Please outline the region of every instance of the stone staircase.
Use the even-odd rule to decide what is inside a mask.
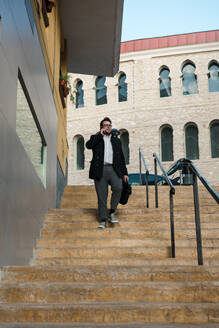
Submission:
[[[26,267],[1,267],[0,298],[0,327],[17,328],[52,328],[83,328],[99,327],[106,328],[166,328],[219,327],[219,207],[203,188],[199,189],[204,265],[198,266],[197,261],[192,187],[177,187],[174,199],[176,258],[172,259],[170,254],[169,204],[167,187],[159,187],[159,209],[154,209],[154,187],[150,187],[150,209],[145,209],[145,187],[133,187],[133,193],[127,206],[119,206],[118,217],[120,221],[118,225],[110,225],[104,230],[97,229],[96,206],[96,196],[93,186],[68,186],[65,190],[61,208],[49,211],[41,231],[41,237],[38,241],[32,266]]]

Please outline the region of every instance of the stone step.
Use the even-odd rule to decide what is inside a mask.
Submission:
[[[218,324],[209,323],[205,324],[180,324],[170,323],[166,324],[152,323],[139,323],[133,322],[135,323],[124,323],[116,324],[109,324],[77,323],[76,324],[72,323],[34,323],[34,327],[32,323],[1,323],[1,328],[56,328],[218,328]]]
[[[83,237],[79,238],[67,238],[63,239],[59,238],[43,239],[39,239],[37,242],[37,247],[42,248],[42,247],[51,248],[56,248],[57,246],[62,247],[86,247],[90,248],[90,244],[91,245],[95,243],[95,247],[151,247],[156,245],[157,241],[153,239],[148,238],[140,239],[129,239],[113,238],[109,239],[101,238],[95,239]],[[177,239],[175,242],[176,247],[196,247],[196,239],[195,238],[191,239]],[[202,239],[202,247],[219,247],[219,239]],[[170,246],[170,240],[166,239],[159,239],[159,247],[166,247]]]
[[[92,184],[90,185],[67,185],[65,188],[65,190],[73,189],[77,190],[79,189],[86,190],[86,188],[94,188],[94,183],[92,186]],[[181,190],[188,190],[192,188],[192,186],[190,185],[176,185],[175,188]],[[145,188],[145,186],[133,185],[133,188],[137,189],[141,188]],[[165,189],[169,189],[169,186],[165,185],[163,185],[159,187]],[[199,188],[202,190],[206,190],[206,189],[201,183]],[[149,188],[154,188],[154,185],[149,185]],[[219,189],[219,187],[213,185],[214,188]]]
[[[76,198],[82,196],[89,198],[94,198],[96,197],[96,193],[94,188],[90,189],[89,186],[84,190],[66,190],[65,188],[64,194],[64,198],[62,199],[71,198]],[[175,198],[179,197],[187,199],[192,196],[193,198],[193,188],[185,189],[181,189],[175,188],[175,193],[174,198]],[[144,187],[137,188],[133,186],[132,187],[132,193],[130,197],[130,199],[137,197],[145,197],[146,193],[146,188]],[[161,198],[168,198],[169,196],[169,187],[167,188],[159,188],[158,186],[158,197]],[[206,189],[199,188],[198,193],[200,198],[201,198],[214,199]],[[149,197],[153,199],[154,197],[155,199],[155,187],[150,188],[152,187],[149,186]],[[111,188],[109,188],[109,196],[111,193]],[[214,188],[217,193],[219,193],[219,191],[215,188]]]
[[[70,323],[34,323],[34,327],[32,323],[1,323],[1,328],[56,328],[218,328],[218,324],[211,323],[203,324],[180,324],[170,323],[166,324],[152,323],[139,323],[133,322],[135,323],[124,323],[116,324],[109,324],[77,323],[76,324]]]
[[[130,208],[126,206],[122,206],[118,208],[117,214],[120,215],[133,215],[154,214],[158,216],[162,214],[170,215],[169,214],[169,207],[167,207],[164,212],[164,208],[157,208],[153,207],[149,208],[146,208],[146,206],[139,206],[135,208],[134,207]],[[91,216],[89,215],[96,216],[97,214],[97,207],[93,206],[87,207],[86,206],[82,207],[63,208],[50,210],[48,211],[48,215],[70,215],[75,216],[82,215]],[[186,206],[177,206],[175,207],[174,208],[174,213],[177,214],[190,215],[190,216],[194,214],[194,207]],[[214,214],[219,215],[219,209],[218,205],[214,206],[210,206],[202,206],[200,209],[200,214],[205,214],[209,215],[210,214]]]
[[[80,208],[93,208],[97,206],[97,199],[95,198],[86,198],[80,199],[80,197],[78,198],[68,198],[64,200],[63,201],[60,208],[75,208],[73,207]],[[118,204],[118,208],[122,209],[126,207],[132,208],[139,207],[146,207],[146,201],[145,197],[137,197],[133,198],[129,197],[128,204],[124,205]],[[195,207],[194,206],[194,201],[192,197],[187,198],[183,198],[177,197],[179,198],[173,198],[174,209],[176,207],[181,207],[186,204],[191,208]],[[218,206],[218,205],[214,199],[210,199],[206,198],[202,197],[204,198],[199,198],[200,207],[201,206]],[[158,201],[158,208],[160,207],[164,207],[168,208],[169,206],[169,198],[160,198]],[[149,199],[149,208],[155,208],[155,200],[150,198]],[[110,206],[110,196],[109,196],[107,205]]]
[[[91,246],[90,248],[86,247],[73,247],[69,248],[65,247],[63,248],[59,247],[55,248],[36,248],[36,258],[87,258],[85,259],[94,258],[96,259],[101,258],[110,258],[121,259],[125,258],[146,259],[163,259],[171,257],[171,247],[160,247],[156,246],[152,247],[98,247]],[[175,251],[177,259],[192,259],[196,257],[197,253],[196,247],[176,247]],[[219,248],[213,247],[203,247],[202,250],[204,258],[212,258],[219,259]]]
[[[80,198],[84,198],[81,200],[96,200],[97,196],[95,191],[89,192],[91,191],[85,192],[81,191],[83,192],[72,192],[64,193],[63,201],[70,200],[80,200]],[[193,196],[193,191],[189,192],[179,192],[177,189],[175,195],[173,195],[173,199],[175,200],[179,200],[183,199],[188,201],[193,200],[194,194]],[[136,201],[147,198],[146,197],[146,193],[145,189],[139,191],[137,190],[133,190],[132,193],[129,198],[129,201]],[[213,202],[214,200],[212,196],[206,192],[199,192],[199,199],[202,200],[211,201]],[[158,198],[161,202],[164,200],[168,200],[169,198],[169,189],[165,192],[160,192],[158,189]],[[155,199],[155,191],[150,191],[149,189],[149,202],[151,199],[152,203]],[[108,194],[109,196],[111,195],[111,191],[110,189]]]
[[[95,186],[93,185],[67,185],[65,188],[65,192],[72,191],[80,192],[81,191],[86,192],[89,190],[95,190]],[[178,185],[174,186],[176,191],[179,192],[192,192],[193,187],[191,186],[193,185]],[[145,185],[143,186],[136,185],[132,185],[132,189],[136,191],[139,190],[145,190]],[[169,186],[165,185],[161,185],[163,186],[158,186],[158,190],[161,191],[159,192],[169,190]],[[199,191],[202,192],[207,192],[205,187],[201,184],[199,184]],[[219,192],[219,186],[212,185],[213,188],[218,192]],[[153,185],[149,185],[149,191],[155,189],[155,186]]]
[[[68,238],[62,239],[58,238],[46,239],[42,239],[38,240],[37,245],[38,248],[42,248],[45,247],[49,248],[66,247],[77,247],[90,248],[94,243],[96,247],[139,247],[137,246],[144,247],[149,247],[155,245],[155,239],[124,239],[116,238],[112,239],[98,238],[93,239],[91,238],[82,238]],[[195,239],[188,241],[184,240],[179,244],[185,246],[190,246],[188,245],[194,246],[196,241]],[[168,240],[162,240],[158,242],[161,244],[159,245],[164,247],[168,247],[170,243]],[[207,244],[211,247],[217,243],[219,247],[219,240],[212,240]]]
[[[81,283],[77,282],[49,283],[45,282],[35,283],[0,283],[0,303],[31,303],[46,304],[55,302],[64,304],[69,303],[87,303],[100,302],[98,303],[110,302],[115,303],[120,302],[131,303],[136,302],[159,303],[219,303],[219,282],[204,282],[200,283],[194,282],[172,282],[117,282]]]
[[[151,259],[121,258],[123,259],[115,258],[57,258],[36,258],[34,261],[34,265],[47,266],[82,266],[95,265],[125,266],[142,266],[167,265],[167,266],[171,265],[194,266],[198,264],[197,256],[193,259],[183,259],[171,258],[155,259]],[[205,266],[219,266],[219,259],[211,258],[204,258],[203,261]]]
[[[166,239],[170,240],[170,229],[163,230],[139,229],[124,229],[111,225],[106,229],[99,229],[95,228],[85,229],[61,229],[54,231],[45,231],[45,230],[41,232],[41,238],[56,238],[77,237],[100,238],[119,238],[136,239],[153,238]],[[196,238],[195,230],[187,229],[175,229],[175,239],[189,239]],[[213,229],[209,230],[205,229],[206,230],[202,230],[202,238],[213,239],[217,239],[219,235],[219,229]]]
[[[77,194],[65,194],[62,203],[62,207],[65,202],[71,202],[69,201],[76,202],[76,201],[83,202],[95,202],[97,201],[97,197],[95,192],[91,194],[83,194],[85,193]],[[193,194],[185,194],[176,193],[173,197],[173,201],[177,203],[186,202],[190,203],[192,204],[194,200],[193,195]],[[129,198],[128,204],[135,202],[142,202],[146,200],[146,195],[145,191],[142,193],[132,193]],[[215,201],[211,196],[207,198],[207,195],[203,193],[204,194],[199,194],[199,198],[200,202],[206,203],[210,203],[210,201],[213,205]],[[159,203],[163,203],[168,201],[169,199],[169,193],[165,194],[167,195],[162,195],[158,194],[158,199]],[[155,194],[153,193],[154,194],[149,193],[148,198],[149,196],[149,203],[153,204],[154,202],[155,204]],[[109,194],[109,199],[111,195],[111,191]]]
[[[160,230],[164,229],[168,229],[170,225],[170,221],[168,218],[162,222],[151,220],[152,219],[144,220],[139,219],[137,220],[129,219],[124,219],[120,221],[116,226],[122,228],[135,228],[156,229]],[[93,221],[80,221],[80,217],[77,221],[69,222],[45,222],[41,231],[51,231],[69,229],[82,228],[80,229],[89,228],[96,228],[98,224],[98,221],[94,219]],[[175,220],[175,228],[195,229],[195,218],[191,221],[179,220]],[[201,229],[215,229],[219,228],[219,222],[212,221],[208,222],[201,222]]]
[[[166,212],[157,214],[156,213],[140,214],[131,213],[127,214],[123,213],[119,213],[116,215],[120,221],[136,221],[147,222],[151,221],[156,222],[169,222],[170,218],[169,212],[167,210]],[[46,216],[44,223],[46,224],[52,222],[72,222],[77,221],[96,222],[97,220],[97,214],[85,215],[63,214],[55,214],[57,215],[50,214]],[[180,213],[174,213],[174,218],[175,222],[179,222],[188,221],[195,222],[194,213],[188,213],[184,214]],[[219,212],[214,214],[201,214],[201,222],[215,222],[219,223]]]
[[[97,282],[148,282],[189,282],[196,282],[219,281],[219,266],[213,266],[209,267],[205,266],[198,266],[197,263],[193,266],[187,266],[183,265],[179,266],[174,265],[164,266],[160,265],[140,266],[135,266],[131,265],[127,266],[112,266],[108,265],[107,267],[101,265],[91,266],[86,266],[62,267],[58,266],[50,267],[30,266],[20,267],[3,267],[0,273],[2,282],[51,282]]]
[[[86,197],[96,197],[96,193],[95,188],[90,189],[89,186],[84,190],[79,190],[81,189],[75,190],[64,190],[64,198],[71,197],[78,197],[82,195]],[[175,188],[175,193],[174,197],[176,197],[180,195],[182,197],[188,198],[189,196],[193,196],[193,188],[185,189],[181,189]],[[140,196],[144,197],[146,194],[146,187],[142,187],[138,188],[139,187],[132,186],[132,193],[130,197]],[[169,196],[169,192],[170,188],[160,188],[158,185],[158,196],[160,197],[164,197],[168,198]],[[199,188],[199,197],[203,197],[205,194],[207,198],[212,199],[212,197],[208,191],[201,188]],[[152,189],[149,185],[148,195],[152,197],[155,197],[155,188],[153,185]],[[111,194],[111,189],[110,187],[108,188],[109,194]],[[216,192],[218,192],[216,189],[218,188],[214,188]]]
[[[92,246],[89,248],[75,247],[69,248],[40,248],[36,249],[36,258],[40,259],[41,258],[87,258],[85,259],[93,258],[97,259],[100,258],[113,258],[117,259],[128,258],[166,258],[170,257],[170,247],[153,247],[149,248],[143,247],[131,247],[121,248],[117,247],[95,248]],[[189,247],[183,252],[187,253],[189,249],[190,249],[188,256],[190,258],[196,255],[192,253],[194,253]],[[215,258],[219,252],[211,249],[210,253],[213,258],[213,252]],[[180,257],[183,256],[181,248],[179,252]],[[177,255],[177,249],[176,252]]]
[[[126,205],[122,206],[123,205],[119,206],[117,210],[117,214],[122,215],[135,215],[154,214],[159,215],[163,213],[164,209],[159,207],[159,205],[157,209],[155,206],[149,206],[149,208],[148,209],[145,205],[139,206],[136,208]],[[97,213],[97,206],[94,205],[93,207],[89,207],[83,206],[85,207],[79,207],[75,206],[71,208],[67,208],[49,209],[48,211],[48,215],[54,214],[57,215],[63,214],[75,216],[80,216],[84,215],[87,216],[94,215],[94,217]],[[194,206],[180,206],[182,205],[174,207],[174,213],[178,214],[179,213],[181,214],[182,212],[186,215],[192,214],[190,212],[194,213]],[[218,207],[217,203],[216,205],[206,206],[201,206],[200,208],[200,212],[204,214],[219,214]],[[169,207],[168,205],[165,211],[165,212],[169,213]]]
[[[67,199],[76,199],[82,197],[88,199],[96,199],[97,197],[96,193],[95,188],[90,189],[89,186],[84,190],[66,190],[66,188],[65,188],[62,201],[63,200],[64,201]],[[179,188],[175,188],[174,200],[175,199],[181,199],[185,198],[186,199],[193,198],[194,194],[193,193],[193,188],[183,189]],[[145,198],[146,196],[146,188],[144,187],[137,188],[133,186],[132,187],[132,193],[129,198],[131,200],[141,198]],[[169,193],[170,189],[169,187],[165,188],[162,188],[158,187],[158,198],[162,200],[163,199],[168,199],[169,197]],[[200,199],[203,199],[214,200],[210,193],[205,189],[199,188],[198,193]],[[149,187],[148,194],[150,199],[154,200],[155,198],[155,187],[153,186],[153,188]],[[108,191],[108,195],[111,195],[111,189],[109,186]],[[219,192],[216,187],[215,189],[216,193],[219,193]]]
[[[6,267],[0,269],[0,328],[68,328],[92,327],[113,328],[184,328],[219,327],[219,207],[204,188],[199,188],[199,193],[203,246],[204,266],[197,265],[197,257],[194,216],[193,191],[191,186],[177,187],[174,202],[176,251],[176,259],[170,258],[169,187],[159,187],[159,208],[155,210],[154,199],[154,186],[149,187],[150,209],[145,208],[145,187],[132,187],[133,192],[126,206],[120,205],[117,214],[120,221],[118,225],[110,225],[104,230],[97,229],[97,200],[94,186],[67,186],[65,190],[61,208],[48,211],[35,252],[34,265],[29,267]]]
[[[91,195],[89,196],[95,195],[95,187],[93,186],[66,186],[64,192],[64,197],[66,197],[69,195]],[[191,186],[175,186],[175,195],[181,194],[188,197],[188,195],[193,195],[193,187]],[[145,195],[146,187],[144,186],[136,186],[132,185],[132,195]],[[168,195],[170,189],[169,186],[158,186],[158,193],[161,197],[162,196]],[[200,185],[198,189],[199,193],[200,196],[204,194],[211,198],[211,196],[208,192],[205,187],[203,187]],[[154,195],[155,191],[155,186],[149,186],[148,190],[150,195]],[[219,194],[219,190],[218,186],[213,186],[213,189]]]
[[[90,201],[82,200],[71,200],[67,201],[63,201],[61,205],[61,209],[64,208],[92,208],[97,207],[97,201],[95,200],[88,200]],[[174,205],[174,209],[181,208],[185,207],[185,203],[189,209],[193,209],[194,206],[192,201],[190,202],[185,201],[177,202],[175,200]],[[145,199],[141,201],[130,201],[128,202],[128,206],[129,208],[133,208],[146,207]],[[209,209],[211,207],[218,207],[216,201],[208,201],[202,201],[204,202],[200,202],[200,206],[203,206]],[[169,208],[169,201],[167,200],[163,200],[165,201],[159,202],[159,208]],[[154,208],[155,207],[153,203],[150,203],[150,207]],[[118,208],[122,208],[125,206],[123,205],[119,205]],[[108,208],[109,206],[109,201],[108,203]]]
[[[176,323],[199,324],[218,323],[219,317],[219,304],[209,303],[155,303],[142,303],[108,303],[78,304],[45,304],[41,305],[21,304],[0,304],[0,322],[20,323],[24,322],[29,323],[33,322],[40,323],[50,323],[54,322],[59,323],[82,323],[115,324],[135,322],[138,323]]]

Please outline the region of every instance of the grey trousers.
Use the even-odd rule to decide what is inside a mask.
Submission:
[[[114,170],[112,165],[105,165],[103,169],[103,175],[101,179],[99,180],[95,180],[95,185],[98,201],[98,212],[99,220],[102,221],[106,221],[109,215],[108,212],[107,207],[108,189],[108,185],[112,186],[111,187],[112,192],[110,205],[112,210],[116,210],[118,204],[121,196],[122,188],[122,179],[118,177]]]

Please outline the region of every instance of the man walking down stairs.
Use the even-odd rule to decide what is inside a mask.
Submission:
[[[133,193],[127,206],[118,208],[119,224],[114,228],[113,224],[103,230],[97,229],[96,197],[93,186],[67,186],[64,193],[61,208],[50,210],[46,217],[36,249],[33,265],[28,267],[1,267],[0,316],[0,327],[45,328],[89,327],[170,328],[219,327],[219,209],[217,204],[201,187],[199,192],[204,266],[198,266],[197,261],[192,187],[176,187],[174,203],[176,251],[176,259],[170,257],[170,242],[168,188],[162,185],[159,190],[160,207],[156,210],[153,203],[154,195],[154,188],[149,187],[150,209],[145,208],[145,189],[140,186],[133,187]]]

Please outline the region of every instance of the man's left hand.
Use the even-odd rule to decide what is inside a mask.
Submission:
[[[124,175],[123,178],[124,181],[127,182],[129,181],[129,177],[126,175]]]

